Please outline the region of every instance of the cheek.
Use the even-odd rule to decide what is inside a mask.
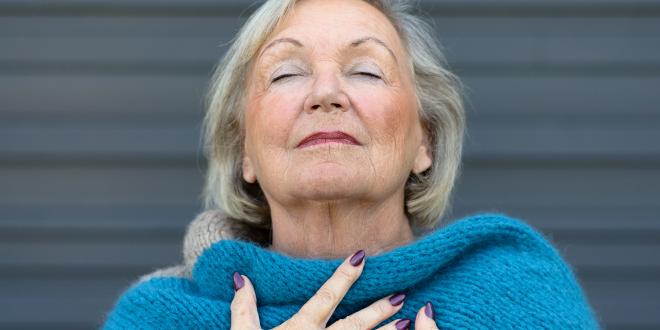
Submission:
[[[252,99],[246,107],[246,153],[251,159],[257,179],[263,185],[272,186],[273,173],[282,173],[287,166],[288,159],[286,152],[287,141],[295,115],[289,94],[284,93],[276,95],[262,95],[257,99]]]
[[[277,151],[286,148],[289,136],[298,111],[300,102],[298,94],[294,90],[288,91],[279,90],[276,92],[267,92],[252,99],[248,105],[246,111],[246,127],[248,138],[248,142],[252,145],[259,156],[265,156]]]
[[[414,105],[410,101],[412,96],[399,89],[394,90],[384,90],[377,92],[366,93],[356,101],[356,107],[361,110],[364,123],[371,137],[375,140],[374,143],[383,146],[388,146],[395,149],[401,148],[407,139],[411,131],[412,125],[416,117]]]

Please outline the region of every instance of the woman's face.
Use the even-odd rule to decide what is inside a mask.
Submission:
[[[243,178],[249,182],[258,181],[269,202],[291,205],[302,202],[347,199],[358,201],[380,201],[402,191],[410,172],[420,173],[430,167],[431,159],[417,113],[415,93],[406,53],[395,29],[382,13],[364,1],[346,0],[306,0],[298,3],[290,15],[276,28],[257,53],[248,76],[245,121],[246,133],[243,163]],[[351,145],[347,139],[315,141],[325,142],[298,147],[299,143],[313,133],[337,131],[347,133],[355,139]]]

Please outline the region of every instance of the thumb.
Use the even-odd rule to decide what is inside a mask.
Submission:
[[[251,282],[247,277],[236,272],[233,273],[233,279],[235,294],[230,307],[231,315],[231,330],[252,330],[261,329],[257,309],[255,292]]]

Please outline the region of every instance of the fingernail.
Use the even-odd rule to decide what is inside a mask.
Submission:
[[[425,306],[425,310],[424,311],[426,315],[427,316],[433,320],[435,315],[432,303],[429,301],[428,301]]]
[[[235,291],[236,291],[243,287],[245,283],[244,282],[243,278],[241,276],[238,272],[234,272],[233,275],[233,279],[234,287]]]
[[[362,262],[365,256],[365,251],[363,250],[358,250],[350,259],[350,261],[351,265],[356,266],[360,265]]]
[[[401,304],[404,300],[405,298],[405,294],[401,293],[397,293],[389,298],[389,301],[392,306],[397,306]]]
[[[399,330],[409,329],[411,322],[411,320],[409,319],[402,319],[398,321],[395,324],[396,329]]]

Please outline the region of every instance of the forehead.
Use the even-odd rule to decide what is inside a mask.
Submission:
[[[273,40],[283,38],[292,38],[300,41],[306,45],[312,45],[315,49],[322,48],[333,48],[342,46],[351,41],[366,37],[374,37],[384,42],[397,54],[401,53],[403,49],[397,32],[387,17],[375,7],[361,0],[300,0],[268,37],[261,49],[270,44]]]

